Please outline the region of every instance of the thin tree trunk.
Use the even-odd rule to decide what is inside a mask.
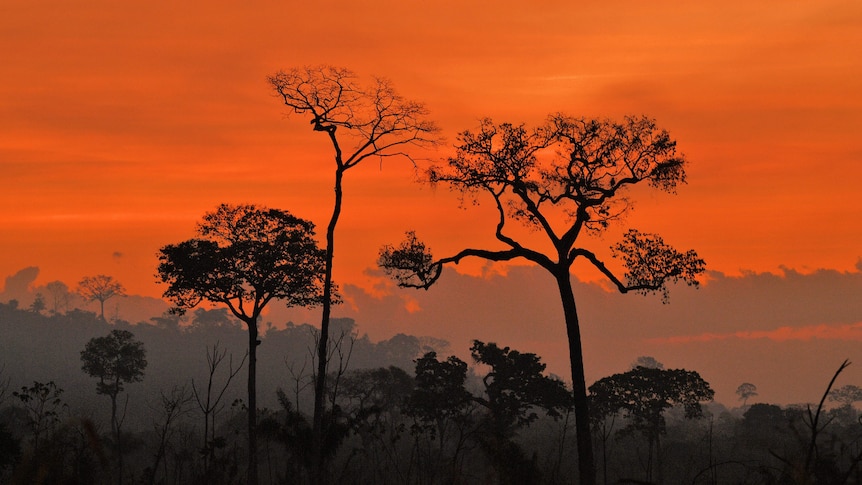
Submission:
[[[578,315],[568,267],[557,271],[555,276],[560,294],[564,312],[568,339],[572,377],[578,459],[580,481],[581,485],[596,485],[596,476],[589,418],[589,406],[588,402]]]
[[[115,382],[114,392],[110,395],[112,404],[111,423],[112,433],[115,441],[115,445],[117,456],[117,484],[122,485],[123,479],[123,452],[121,444],[120,428],[117,416],[117,400],[118,394],[115,390],[119,388],[119,378],[117,378],[117,382]]]
[[[327,365],[327,357],[328,337],[332,303],[332,283],[334,252],[334,238],[336,226],[341,212],[343,192],[342,194],[342,184],[344,170],[340,163],[336,171],[334,191],[335,195],[334,208],[326,233],[326,254],[323,295],[321,329],[318,343],[317,356],[317,372],[314,393],[313,434],[313,470],[314,483],[319,484],[323,483],[324,471],[324,455],[323,451],[324,431],[323,419],[325,410],[325,396]]]
[[[249,444],[248,471],[248,485],[258,485],[258,463],[257,459],[256,398],[256,348],[259,343],[258,338],[257,323],[256,318],[251,321],[246,322],[249,329],[249,356],[248,379],[248,440]]]

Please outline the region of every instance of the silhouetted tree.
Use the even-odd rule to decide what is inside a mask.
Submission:
[[[150,468],[149,481],[150,485],[155,485],[160,465],[164,462],[165,467],[164,476],[168,477],[166,454],[168,446],[175,432],[174,426],[176,421],[191,410],[189,406],[193,398],[184,386],[174,386],[169,393],[160,390],[160,397],[156,406],[159,415],[158,420],[152,424],[157,437],[158,445],[153,464]]]
[[[215,412],[220,408],[222,399],[232,380],[242,368],[249,353],[246,353],[238,365],[234,370],[232,354],[228,357],[228,368],[223,385],[218,389],[214,389],[215,374],[227,355],[227,349],[219,350],[219,342],[215,342],[211,350],[208,346],[205,353],[208,366],[208,379],[206,388],[204,393],[203,387],[200,392],[192,379],[192,394],[204,418],[204,442],[201,451],[204,462],[204,476],[209,477],[209,467],[215,452],[216,443],[215,432]]]
[[[356,479],[361,482],[374,483],[385,483],[390,477],[397,476],[400,482],[407,482],[399,462],[399,453],[402,442],[401,438],[406,428],[404,412],[405,401],[412,391],[414,384],[414,378],[399,367],[391,366],[371,369],[362,369],[350,371],[342,378],[339,395],[339,403],[349,419],[351,430],[362,442],[352,450],[351,455],[360,458],[352,473],[361,473]]]
[[[539,474],[535,464],[525,458],[522,450],[512,439],[516,430],[533,422],[538,418],[535,408],[541,408],[550,416],[557,418],[571,405],[571,395],[561,380],[543,375],[546,366],[536,354],[519,352],[508,347],[499,348],[495,343],[485,343],[475,339],[470,350],[475,363],[490,366],[490,371],[481,379],[487,399],[480,396],[474,396],[473,400],[489,411],[480,439],[498,473],[498,482],[516,484],[537,483]]]
[[[412,231],[398,247],[386,246],[380,252],[379,265],[402,286],[427,289],[439,278],[443,265],[472,257],[495,261],[528,260],[548,270],[557,284],[565,317],[571,366],[581,482],[588,485],[596,483],[579,320],[571,280],[571,267],[578,258],[588,261],[614,284],[620,292],[660,292],[667,299],[667,283],[681,281],[697,286],[697,276],[704,271],[704,262],[694,251],[678,252],[657,236],[630,229],[612,249],[612,254],[621,258],[626,270],[622,278],[610,269],[598,255],[579,242],[586,236],[600,234],[632,209],[625,196],[628,188],[642,183],[670,193],[685,180],[685,158],[676,153],[676,142],[650,119],[630,117],[619,123],[554,115],[532,132],[521,126],[483,120],[477,132],[467,131],[460,134],[456,147],[457,153],[443,165],[431,166],[426,173],[427,182],[446,184],[471,199],[484,192],[494,202],[498,216],[494,234],[503,249],[465,249],[452,256],[436,259]],[[546,237],[545,248],[514,239],[509,233],[508,222],[518,223]]]
[[[414,420],[411,428],[419,462],[419,473],[428,478],[428,483],[436,483],[435,476],[441,467],[446,467],[445,476],[441,479],[443,483],[457,483],[460,477],[465,446],[472,433],[474,421],[473,416],[474,406],[473,397],[466,389],[467,364],[453,355],[442,361],[438,360],[436,352],[431,351],[416,360],[415,373],[415,387],[405,402],[405,413]]]
[[[596,407],[607,413],[624,412],[630,422],[626,429],[640,432],[647,438],[649,455],[647,463],[646,480],[652,480],[652,457],[659,457],[657,472],[661,475],[660,446],[660,438],[666,431],[664,411],[676,405],[683,406],[686,418],[695,418],[703,415],[701,402],[713,400],[714,392],[709,385],[697,372],[680,369],[664,369],[639,366],[629,371],[600,379],[589,388],[593,401],[602,403]]]
[[[653,357],[649,356],[639,356],[636,360],[631,367],[633,369],[639,367],[643,367],[655,369],[663,369],[664,365]]]
[[[69,289],[67,285],[60,281],[53,281],[48,283],[47,283],[45,287],[51,296],[51,307],[49,311],[53,314],[64,313],[68,310],[70,297]]]
[[[839,388],[829,391],[828,399],[833,402],[836,402],[843,406],[851,406],[856,402],[862,401],[862,388],[855,385],[845,385]]]
[[[30,304],[29,310],[34,313],[42,313],[46,308],[46,306],[43,295],[40,292],[35,295],[34,301]]]
[[[336,226],[341,213],[343,194],[342,186],[344,173],[369,158],[380,158],[396,156],[410,156],[403,150],[409,145],[417,145],[434,142],[438,128],[426,119],[427,111],[423,104],[405,99],[396,92],[388,80],[375,78],[369,87],[361,85],[354,73],[346,69],[329,66],[320,66],[293,69],[276,73],[268,79],[277,94],[292,112],[310,117],[313,130],[325,134],[333,148],[335,167],[335,195],[333,212],[326,230],[326,258],[321,332],[318,347],[313,426],[316,448],[320,447],[324,409],[327,349],[332,299],[330,295]],[[317,470],[322,472],[321,456],[317,448]]]
[[[53,432],[60,420],[60,412],[67,407],[61,397],[64,391],[52,381],[45,383],[34,381],[32,386],[23,386],[19,391],[15,391],[11,394],[16,398],[27,412],[27,419],[33,438],[32,446],[34,455],[38,456],[40,452],[40,438]]]
[[[107,395],[111,400],[111,428],[117,451],[118,483],[122,483],[123,471],[123,457],[121,441],[121,431],[122,419],[118,416],[117,403],[118,396],[124,389],[124,384],[141,381],[147,366],[146,353],[142,342],[135,340],[133,332],[125,330],[114,329],[107,336],[91,338],[81,352],[82,370],[89,375],[100,379],[96,386],[97,394]]]
[[[743,406],[745,406],[747,402],[747,399],[758,395],[757,391],[757,387],[753,384],[745,382],[739,385],[735,392],[739,397],[740,400],[743,400]]]
[[[275,298],[291,306],[313,306],[322,303],[324,255],[314,239],[314,225],[285,211],[248,205],[235,206],[223,204],[216,211],[206,214],[198,227],[200,237],[160,248],[158,275],[161,281],[169,285],[164,295],[176,304],[179,312],[194,307],[204,301],[223,304],[248,327],[248,421],[249,459],[248,484],[257,485],[256,390],[256,347],[261,343],[258,337],[258,320],[264,308]]]
[[[99,301],[100,305],[100,317],[105,322],[104,305],[107,300],[116,296],[126,296],[125,288],[111,276],[102,275],[84,277],[78,284],[77,292],[87,301]]]

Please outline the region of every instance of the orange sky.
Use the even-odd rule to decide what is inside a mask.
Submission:
[[[572,2],[546,2],[539,9],[520,2],[474,3],[330,2],[330,8],[279,1],[209,2],[205,9],[157,1],[134,5],[105,1],[79,3],[5,1],[0,22],[0,152],[4,189],[0,194],[0,276],[33,264],[42,268],[40,283],[58,278],[72,283],[86,274],[113,273],[133,292],[158,296],[152,277],[157,247],[187,237],[202,214],[222,202],[253,202],[288,209],[323,225],[331,207],[331,164],[325,141],[301,119],[288,119],[264,80],[277,69],[320,62],[349,67],[362,75],[388,76],[404,95],[425,101],[449,140],[485,115],[500,120],[536,122],[552,111],[601,116],[647,113],[670,131],[690,160],[689,183],[676,197],[646,196],[629,223],[662,234],[676,246],[697,248],[713,269],[732,274],[744,269],[772,272],[783,265],[803,270],[822,268],[851,269],[862,254],[862,203],[857,196],[862,166],[862,8],[860,2],[716,2],[682,6],[675,2],[604,2],[599,6],[579,6]],[[491,222],[482,211],[459,212],[449,194],[416,187],[407,164],[390,161],[382,169],[373,163],[349,174],[337,273],[341,281],[361,282],[381,243],[392,241],[411,224],[440,252],[487,240]]]
[[[325,63],[390,78],[403,95],[424,101],[449,140],[487,115],[499,121],[536,123],[552,112],[608,117],[646,113],[671,132],[689,159],[688,184],[675,196],[645,194],[628,224],[659,234],[678,248],[696,248],[712,270],[735,276],[745,271],[778,272],[782,266],[808,273],[820,268],[858,273],[862,236],[862,55],[862,3],[857,1],[587,2],[548,1],[537,7],[525,2],[387,1],[304,3],[280,0],[243,2],[213,1],[194,6],[189,2],[42,1],[4,0],[0,18],[0,278],[32,265],[40,268],[37,284],[59,279],[72,286],[84,275],[112,274],[133,293],[157,297],[161,291],[154,279],[157,248],[189,237],[202,214],[223,202],[249,202],[287,209],[324,227],[331,210],[332,164],[326,141],[301,118],[289,118],[266,84],[266,76],[288,67]],[[487,206],[462,212],[449,192],[415,186],[409,163],[388,160],[382,168],[373,162],[347,173],[345,212],[339,226],[335,273],[339,282],[368,287],[378,248],[413,227],[439,255],[490,241],[493,224]],[[749,334],[698,329],[651,341],[678,342],[797,335],[777,327]],[[862,317],[841,322],[855,332]]]

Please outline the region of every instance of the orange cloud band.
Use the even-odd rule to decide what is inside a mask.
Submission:
[[[683,336],[676,336],[648,339],[647,342],[651,344],[682,344],[734,339],[745,340],[765,339],[782,342],[787,341],[809,341],[813,339],[826,340],[847,340],[862,341],[862,321],[852,324],[832,325],[822,324],[800,327],[783,326],[772,330],[740,331],[722,334],[716,333],[705,333],[697,335]]]

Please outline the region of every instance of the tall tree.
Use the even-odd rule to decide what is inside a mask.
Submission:
[[[277,94],[292,112],[309,117],[313,131],[324,133],[332,147],[335,165],[334,196],[334,208],[326,232],[326,257],[321,330],[317,351],[317,369],[314,393],[313,431],[315,460],[319,476],[323,466],[321,448],[322,444],[327,370],[327,350],[332,300],[329,296],[333,272],[333,261],[336,227],[342,210],[344,173],[367,159],[400,156],[411,158],[405,150],[410,145],[421,145],[435,142],[438,129],[427,117],[427,110],[423,104],[404,98],[396,92],[388,80],[376,77],[368,86],[360,84],[355,74],[349,70],[330,66],[317,66],[291,69],[273,74],[268,80]]]
[[[589,389],[592,398],[603,412],[614,414],[623,411],[630,420],[628,428],[642,433],[647,439],[649,452],[646,481],[652,481],[652,457],[660,457],[660,438],[666,431],[664,411],[676,405],[683,405],[686,418],[693,418],[703,416],[701,402],[713,400],[714,392],[709,385],[697,372],[680,369],[672,369],[652,368],[639,366],[627,372],[606,377],[593,384]],[[659,459],[657,469],[660,479],[661,463]]]
[[[667,299],[666,283],[681,281],[697,286],[697,277],[704,269],[704,263],[694,251],[680,252],[668,245],[658,236],[629,229],[611,253],[622,259],[626,272],[621,277],[581,241],[602,233],[632,209],[626,196],[630,187],[641,183],[671,193],[685,180],[685,158],[676,153],[676,142],[650,119],[630,117],[621,122],[578,118],[558,114],[550,116],[544,124],[529,132],[524,126],[483,120],[477,131],[463,131],[458,138],[455,155],[444,164],[431,166],[426,173],[427,182],[446,185],[477,203],[479,193],[489,197],[496,207],[497,219],[494,235],[503,247],[499,249],[467,248],[452,256],[435,259],[425,245],[411,231],[399,246],[386,246],[381,250],[379,264],[403,287],[428,288],[439,278],[443,265],[472,257],[495,261],[527,260],[547,270],[556,282],[564,313],[570,356],[581,483],[590,485],[596,482],[579,321],[570,272],[576,259],[586,260],[601,272],[621,292],[660,292]],[[532,235],[518,240],[510,234],[510,223],[520,224],[545,237],[544,245],[537,245]]]
[[[142,342],[135,339],[132,332],[125,330],[114,329],[107,336],[91,338],[81,352],[82,370],[92,377],[98,378],[97,387],[97,393],[109,396],[111,400],[111,427],[117,450],[118,483],[122,483],[123,472],[122,447],[120,442],[121,436],[120,429],[122,420],[118,415],[117,402],[118,396],[124,389],[124,383],[140,382],[144,374],[144,370],[147,366],[146,353]]]
[[[323,298],[334,299],[331,284],[323,291],[324,252],[319,249],[314,238],[314,225],[285,211],[249,205],[223,205],[205,215],[197,230],[200,237],[162,247],[159,256],[158,278],[169,287],[163,294],[176,304],[180,313],[205,301],[224,305],[248,327],[248,425],[249,455],[248,484],[256,485],[258,481],[257,459],[256,348],[261,342],[258,337],[258,320],[265,307],[276,298],[291,306],[314,306],[320,304]]]
[[[124,296],[126,295],[124,286],[110,276],[100,275],[84,277],[78,284],[77,292],[87,301],[99,301],[100,305],[100,317],[105,322],[104,305],[107,300],[116,296]]]

